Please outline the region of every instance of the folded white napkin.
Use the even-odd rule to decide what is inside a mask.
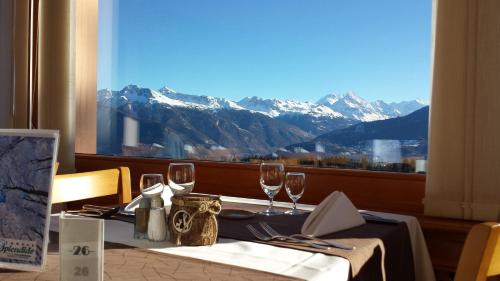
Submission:
[[[140,202],[144,195],[140,195],[135,198],[124,208],[124,212],[134,213],[134,209],[138,207]],[[165,206],[166,208],[170,206],[171,204],[171,198],[173,194],[170,188],[166,188],[162,187],[162,194],[161,196],[164,201]],[[156,186],[152,187],[144,190],[143,193],[145,192],[146,197],[150,197],[160,189]]]
[[[151,198],[160,194],[163,195],[162,193],[164,190],[164,186],[162,183],[158,183],[156,184],[143,190],[141,195],[146,198]]]
[[[361,225],[366,222],[357,209],[343,192],[334,191],[318,205],[308,217],[304,223],[301,230],[302,234],[307,235],[320,236],[343,230]]]

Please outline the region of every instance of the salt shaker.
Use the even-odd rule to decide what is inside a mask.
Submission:
[[[159,194],[158,196],[151,197],[151,207],[149,216],[148,227],[148,239],[151,241],[162,241],[166,240],[167,236],[166,218],[165,209],[163,206],[163,201]]]

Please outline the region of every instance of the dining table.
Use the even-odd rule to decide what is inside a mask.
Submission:
[[[330,237],[333,241],[356,244],[356,248],[352,250],[335,249],[337,251],[310,249],[306,246],[277,241],[260,241],[251,235],[245,225],[256,224],[263,220],[287,234],[298,231],[302,222],[313,209],[315,205],[297,204],[298,208],[304,211],[304,215],[264,216],[256,216],[249,220],[231,220],[219,218],[219,234],[216,244],[208,246],[177,246],[169,241],[157,242],[133,239],[134,225],[129,219],[112,218],[105,220],[104,280],[263,280],[331,280],[336,281],[359,280],[401,280],[434,281],[435,279],[425,240],[418,220],[413,216],[364,210],[359,210],[367,220],[366,225],[340,232]],[[53,214],[50,221],[50,240],[45,269],[40,272],[27,272],[0,268],[0,280],[35,280],[40,281],[59,280],[59,254],[58,243],[59,215]],[[264,210],[269,202],[265,200],[225,196],[221,196],[223,209],[237,209],[255,212]],[[274,207],[286,209],[291,208],[291,202],[275,202]]]

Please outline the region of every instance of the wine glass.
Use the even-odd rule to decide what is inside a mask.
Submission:
[[[159,183],[161,183],[163,189],[164,182],[162,174],[142,174],[141,176],[139,188],[142,196],[142,198],[139,204],[140,209],[141,208],[149,208],[151,205],[151,196],[149,196],[143,192],[145,190]]]
[[[279,192],[283,184],[284,166],[282,163],[261,163],[260,168],[260,183],[261,187],[266,194],[269,198],[270,202],[269,207],[264,211],[259,213],[266,215],[273,215],[282,214],[282,212],[278,210],[273,207],[273,199],[275,195]]]
[[[168,170],[168,184],[172,191],[174,195],[184,194],[188,194],[193,190],[195,183],[195,171],[193,163],[170,163]]]
[[[142,193],[143,190],[155,185],[156,184],[161,183],[163,186],[164,182],[163,175],[161,174],[142,174],[140,181],[140,192]]]
[[[284,213],[293,215],[297,214],[301,214],[304,212],[296,208],[296,203],[302,196],[304,192],[305,188],[305,174],[301,172],[287,172],[285,176],[285,188],[287,193],[289,197],[293,202],[293,207],[294,208]]]

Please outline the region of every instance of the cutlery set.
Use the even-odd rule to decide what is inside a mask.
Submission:
[[[299,234],[289,235],[282,235],[265,222],[259,222],[259,224],[263,230],[267,233],[267,235],[257,230],[253,225],[247,224],[246,227],[255,238],[262,241],[270,241],[275,240],[284,241],[288,241],[305,245],[317,249],[328,250],[333,247],[346,250],[353,250],[356,248],[354,246],[342,243],[327,241],[316,237]]]
[[[111,218],[113,216],[118,214],[123,215],[129,215],[126,213],[120,212],[121,208],[120,206],[114,207],[99,206],[95,205],[85,204],[87,205],[83,205],[81,210],[70,211],[66,211],[66,213],[73,214],[77,214],[77,215],[93,217],[105,219]]]

